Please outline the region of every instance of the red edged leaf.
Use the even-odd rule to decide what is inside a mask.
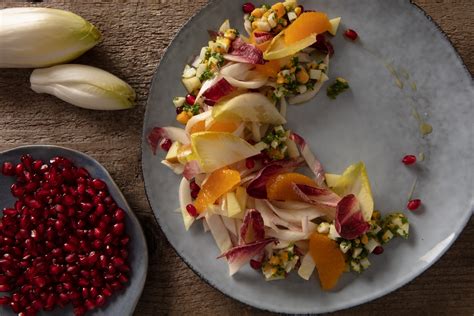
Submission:
[[[262,217],[259,211],[255,209],[249,209],[246,213],[241,227],[240,229],[239,244],[248,244],[252,242],[257,241],[264,239],[265,234],[264,227],[264,222]]]
[[[273,242],[277,242],[277,238],[267,238],[262,240],[253,242],[249,244],[241,245],[234,247],[225,252],[218,257],[219,258],[225,257],[229,265],[229,275],[233,275],[244,265],[250,261],[254,257],[260,254],[264,249],[267,245]]]
[[[273,35],[271,33],[267,32],[254,32],[254,35],[256,44],[261,44],[272,39],[273,37]]]
[[[318,186],[325,186],[325,173],[321,163],[310,149],[303,137],[291,131],[290,139],[294,141],[298,146],[302,156],[305,160],[308,166],[315,175],[315,180]]]
[[[232,59],[227,58],[231,56],[236,56],[241,58],[242,62],[253,64],[264,64],[263,52],[259,50],[256,46],[249,44],[244,41],[239,37],[232,42],[230,53],[231,54],[227,54],[223,57],[232,61]]]
[[[148,144],[149,144],[155,156],[158,146],[163,138],[169,139],[172,141],[178,141],[183,144],[189,144],[189,139],[187,134],[184,129],[173,127],[154,127],[149,133],[147,137]]]
[[[364,220],[363,215],[360,209],[359,203],[357,199],[353,194],[349,194],[342,198],[340,202],[338,203],[336,213],[336,219],[335,224],[336,230],[340,236],[346,239],[351,240],[356,238],[362,235],[370,229],[370,225]]]
[[[291,171],[301,164],[301,160],[287,160],[285,161],[278,161],[270,164],[261,169],[257,175],[248,185],[246,190],[248,195],[255,198],[260,199],[266,199],[267,197],[266,185],[268,180],[273,176],[282,173]]]
[[[211,105],[215,104],[218,100],[235,90],[235,89],[226,79],[222,78],[223,79],[218,80],[215,84],[210,87],[202,94],[205,98],[206,100],[206,104]]]
[[[320,210],[327,214],[330,218],[334,218],[335,216],[337,206],[341,198],[336,194],[330,190],[325,188],[318,188],[305,185],[301,185],[293,183],[292,186],[293,191],[305,202],[313,205]]]
[[[187,162],[184,167],[183,175],[187,180],[191,180],[193,178],[198,174],[202,172],[201,171],[199,164],[196,160],[192,160],[188,162]]]

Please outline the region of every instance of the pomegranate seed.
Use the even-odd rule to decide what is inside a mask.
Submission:
[[[172,143],[173,142],[169,139],[166,138],[162,140],[161,145],[160,145],[163,150],[167,152],[171,147]]]
[[[99,293],[97,289],[95,287],[91,287],[89,291],[90,297],[90,298],[94,298],[97,297],[98,293]]]
[[[250,259],[250,265],[253,269],[258,270],[262,267],[262,262],[252,259],[251,261]]]
[[[196,207],[192,204],[188,204],[186,207],[187,212],[193,217],[197,217],[198,215],[198,213]]]
[[[119,208],[115,211],[114,216],[114,218],[116,222],[122,222],[125,218],[126,214],[124,210],[120,208]]]
[[[3,214],[6,215],[10,216],[14,216],[18,214],[18,211],[15,209],[9,209],[7,208],[3,210]]]
[[[2,174],[6,176],[11,176],[15,175],[15,168],[11,162],[4,162],[2,166]]]
[[[188,94],[187,96],[186,94],[185,102],[190,105],[194,105],[196,101],[196,97],[190,94]]]
[[[348,29],[344,32],[344,36],[349,39],[353,41],[355,41],[357,39],[358,35],[353,29]]]
[[[104,305],[106,301],[105,297],[101,295],[97,295],[96,300],[95,302],[98,307],[100,307]]]
[[[113,257],[112,260],[113,265],[116,267],[122,266],[124,264],[124,260],[122,258],[118,257]]]
[[[244,4],[243,3],[242,9],[244,13],[249,14],[255,9],[255,7],[252,3],[248,2]]]
[[[182,107],[177,107],[176,110],[176,114],[179,114],[183,112],[183,107],[181,106]]]
[[[106,183],[103,181],[99,179],[93,179],[91,183],[94,188],[98,190],[104,190],[106,187]]]
[[[75,316],[81,316],[85,315],[86,311],[86,308],[82,306],[78,306],[76,307],[75,307],[73,311]]]
[[[105,288],[102,290],[102,293],[104,296],[109,297],[113,294],[112,293],[109,289]]]
[[[246,168],[249,169],[253,169],[255,167],[255,163],[254,159],[250,158],[247,158],[246,161]]]
[[[378,246],[374,248],[372,252],[373,254],[378,255],[382,254],[384,252],[384,248],[382,246]]]
[[[95,308],[96,307],[95,303],[91,300],[90,299],[86,299],[84,305],[85,303],[85,306],[87,310],[91,310]]]
[[[200,187],[194,180],[190,182],[190,190],[193,191],[200,191]]]
[[[6,305],[10,303],[11,302],[11,298],[7,296],[3,296],[5,297],[0,297],[0,305]]]
[[[62,200],[63,204],[67,206],[72,206],[75,202],[75,200],[73,196],[69,195],[65,195]]]
[[[406,165],[411,165],[415,163],[417,159],[415,155],[407,155],[403,157],[402,162]]]
[[[116,223],[118,224],[114,224],[112,228],[112,233],[117,236],[119,236],[123,234],[124,233],[125,225],[122,223]]]
[[[7,284],[0,284],[0,292],[7,292],[11,290],[11,287]]]
[[[421,200],[419,199],[413,199],[408,202],[407,207],[408,209],[413,211],[414,210],[415,210],[419,208],[421,204]]]
[[[192,192],[191,190],[191,195],[192,199],[196,199],[198,197],[199,191],[200,190],[193,190]]]

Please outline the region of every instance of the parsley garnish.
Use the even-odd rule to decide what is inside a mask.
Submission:
[[[207,69],[200,75],[199,80],[202,82],[209,79],[213,78],[214,74],[213,72],[208,69]]]
[[[343,92],[349,88],[349,84],[348,83],[345,79],[338,77],[334,83],[330,85],[327,89],[327,96],[332,99],[336,99],[336,98],[339,94]]]

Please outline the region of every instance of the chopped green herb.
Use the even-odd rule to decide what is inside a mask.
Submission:
[[[255,20],[255,17],[251,15],[248,17],[248,19],[251,23],[252,22]]]
[[[198,104],[192,105],[185,103],[182,107],[183,111],[187,112],[191,112],[194,115],[196,115],[200,113],[200,105]]]
[[[337,96],[349,88],[349,84],[348,84],[347,80],[344,79],[340,77],[338,77],[334,83],[330,85],[327,89],[327,96],[332,99],[336,99]]]
[[[199,80],[202,82],[206,80],[210,79],[214,77],[214,73],[208,69],[207,69],[200,75]]]
[[[298,67],[299,62],[299,58],[297,56],[293,56],[295,57],[292,57],[291,61],[292,65],[296,67],[297,65]]]

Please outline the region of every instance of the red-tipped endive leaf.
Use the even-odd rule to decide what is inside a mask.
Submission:
[[[315,176],[315,181],[319,187],[325,186],[325,179],[324,175],[325,173],[321,163],[311,151],[307,145],[303,137],[293,132],[290,135],[290,139],[294,141],[298,146],[302,156],[305,160],[307,164]]]
[[[292,187],[293,191],[305,202],[313,205],[319,210],[323,212],[330,218],[335,218],[335,216],[337,205],[341,198],[333,192],[328,189],[318,188],[309,187],[304,185],[298,185],[293,182]],[[306,194],[310,192],[310,195]]]
[[[202,95],[203,95],[205,99],[207,104],[213,104],[217,102],[218,100],[234,91],[235,89],[225,78],[221,78],[215,83],[205,91],[204,91]],[[211,101],[210,103],[207,101]]]
[[[153,154],[156,154],[157,148],[160,143],[163,139],[169,139],[172,141],[177,141],[183,144],[189,144],[190,142],[189,136],[184,129],[173,127],[154,127],[148,135],[147,139],[150,146],[152,148]]]
[[[188,162],[187,162],[184,167],[183,176],[188,180],[192,179],[193,178],[198,174],[202,173],[202,171],[200,168],[199,164],[196,160],[192,160]]]
[[[264,64],[263,52],[259,50],[255,45],[248,44],[239,37],[232,42],[230,54],[224,54],[224,58],[231,61],[247,63],[254,64]]]
[[[264,239],[265,235],[264,226],[264,222],[260,212],[255,209],[248,209],[243,220],[243,223],[240,229],[239,244],[247,244]]]
[[[356,238],[364,234],[370,229],[370,225],[364,220],[363,215],[360,209],[359,203],[357,199],[353,194],[349,194],[342,198],[342,200],[337,204],[336,219],[335,224],[336,230],[340,236],[346,239],[351,240]]]
[[[266,182],[273,176],[282,173],[289,172],[293,170],[301,164],[301,159],[296,159],[294,160],[278,161],[270,164],[261,169],[255,178],[248,185],[246,190],[248,195],[255,198],[260,199],[267,199]]]
[[[273,35],[271,33],[267,32],[254,32],[254,36],[256,44],[261,44],[272,39],[273,37]]]
[[[265,239],[248,244],[236,246],[227,251],[218,257],[219,258],[225,257],[229,265],[229,275],[233,275],[244,265],[250,261],[254,257],[262,253],[262,252],[267,245],[278,240],[275,238],[267,238]]]

